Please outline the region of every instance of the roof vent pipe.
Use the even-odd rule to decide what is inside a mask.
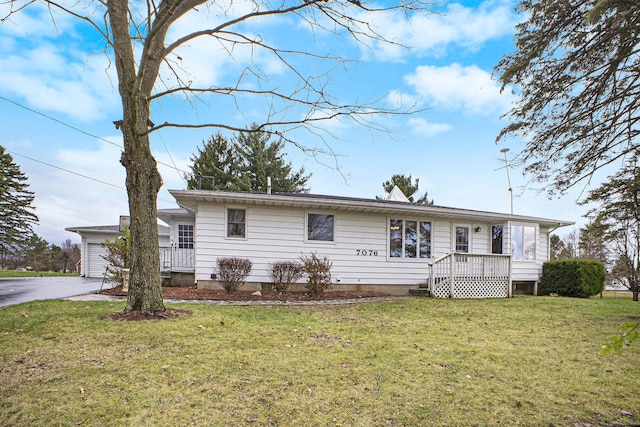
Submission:
[[[269,194],[269,196],[272,192],[271,182],[271,178],[269,175],[267,178],[267,194]]]

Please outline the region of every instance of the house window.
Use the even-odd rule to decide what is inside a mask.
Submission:
[[[194,249],[194,226],[186,224],[178,224],[178,248],[183,249]]]
[[[464,253],[469,253],[469,227],[463,226],[456,226],[455,231],[455,252]]]
[[[431,258],[431,222],[412,220],[390,219],[389,224],[389,256],[393,258]]]
[[[246,238],[246,210],[242,209],[228,208],[227,211],[227,237],[240,238]]]
[[[511,227],[511,236],[512,258],[516,261],[528,261],[536,259],[536,230],[534,226],[525,226],[515,225]]]
[[[310,214],[307,215],[307,240],[312,241],[321,241],[334,242],[334,215],[322,214]]]
[[[491,243],[491,248],[492,254],[503,254],[503,225],[496,225],[492,226]]]

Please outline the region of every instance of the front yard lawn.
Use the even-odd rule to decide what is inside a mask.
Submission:
[[[123,303],[52,301],[28,303],[0,309],[0,418],[4,425],[105,425],[176,426],[195,425],[370,426],[385,425],[438,426],[495,425],[566,426],[640,424],[640,342],[633,343],[620,354],[603,355],[601,347],[623,322],[640,318],[640,304],[621,298],[572,299],[547,297],[524,297],[492,300],[445,300],[416,298],[348,306],[243,307],[196,304],[173,304],[169,307],[193,312],[174,319],[134,322],[109,320],[108,313],[124,309]]]

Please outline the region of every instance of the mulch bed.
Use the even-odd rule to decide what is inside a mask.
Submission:
[[[191,287],[163,287],[162,292],[163,298],[168,299],[191,300],[208,300],[231,301],[304,301],[325,300],[365,298],[387,296],[384,294],[373,292],[351,291],[327,291],[319,296],[314,296],[306,292],[289,292],[284,295],[272,290],[261,290],[259,295],[251,295],[256,291],[251,291],[241,290],[231,294],[227,294],[224,290],[202,289],[193,286]],[[120,287],[110,289],[106,289],[100,292],[106,295],[123,296],[127,296]]]
[[[387,296],[384,294],[373,292],[347,291],[328,291],[319,296],[315,296],[305,292],[291,292],[283,294],[270,290],[262,290],[259,295],[254,295],[255,291],[245,291],[241,290],[228,295],[224,290],[200,289],[196,287],[162,287],[163,299],[190,300],[231,301],[285,301],[289,302],[302,301],[313,301],[368,298]],[[166,311],[144,315],[137,312],[114,312],[102,317],[104,319],[134,321],[163,320],[191,315],[193,311],[166,307]],[[105,295],[120,296],[127,296],[120,286],[112,289],[104,289],[100,293]]]

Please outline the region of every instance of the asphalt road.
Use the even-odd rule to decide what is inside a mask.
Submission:
[[[38,300],[56,299],[91,293],[100,289],[102,284],[102,279],[93,279],[78,277],[38,277],[36,278],[0,278],[0,307]],[[106,284],[108,288],[112,284]]]

